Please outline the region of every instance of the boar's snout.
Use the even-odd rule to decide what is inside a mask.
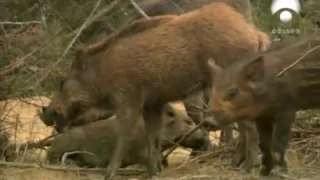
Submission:
[[[225,117],[227,116],[224,116],[223,112],[213,111],[207,111],[209,112],[205,112],[205,117],[203,126],[207,129],[212,130],[210,131],[215,131],[219,130],[224,127],[232,123],[232,121],[228,118]]]
[[[56,129],[56,131],[60,133],[64,132],[69,129],[69,126],[67,122],[64,118],[63,115],[59,114],[54,108],[46,107],[42,107],[42,113],[40,116],[41,121],[46,125],[49,126],[53,126],[54,129]]]
[[[57,132],[59,133],[63,133],[69,130],[70,128],[70,126],[68,125],[63,126],[59,126],[55,125],[54,127]]]
[[[42,113],[45,113],[47,109],[47,107],[42,107]]]
[[[40,120],[47,126],[52,126],[54,123],[54,121],[51,117],[50,119],[50,114],[48,112],[48,108],[46,107],[42,107],[41,110],[42,111],[40,115]]]
[[[199,149],[206,145],[207,141],[206,138],[207,138],[206,134],[207,135],[202,128],[200,128],[196,130],[191,134],[184,140],[181,143],[182,146],[189,148],[195,149]],[[195,125],[194,128],[196,127]]]

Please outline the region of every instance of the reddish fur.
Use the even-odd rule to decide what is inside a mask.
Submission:
[[[226,68],[222,69],[214,64],[210,64],[215,75],[214,84],[212,91],[212,98],[210,104],[208,118],[212,117],[210,114],[222,125],[235,121],[252,120],[256,122],[260,136],[261,150],[263,153],[263,163],[264,167],[261,171],[261,175],[268,175],[273,167],[273,162],[271,153],[272,137],[272,130],[276,127],[274,151],[277,155],[275,161],[278,164],[286,168],[286,163],[284,158],[285,152],[289,137],[290,127],[295,118],[295,112],[300,109],[320,108],[320,91],[318,90],[320,86],[320,70],[319,58],[320,56],[320,48],[313,51],[297,64],[282,75],[277,77],[278,73],[293,63],[310,49],[320,45],[320,36],[316,36],[308,39],[299,41],[292,44],[286,43],[279,47],[268,52],[252,57],[244,58],[244,60],[238,61]],[[228,92],[237,90],[239,91],[231,100],[225,99]]]
[[[61,92],[54,97],[63,102],[61,107],[54,108],[65,118],[72,118],[74,111],[80,111],[85,107],[104,104],[107,98],[113,104],[118,118],[119,136],[121,142],[133,132],[136,118],[140,117],[140,113],[145,106],[145,119],[154,119],[162,108],[163,104],[172,101],[183,99],[191,93],[198,92],[211,85],[211,78],[210,71],[207,65],[207,60],[212,56],[219,66],[225,67],[235,61],[237,57],[259,51],[261,47],[261,32],[251,25],[247,23],[243,16],[230,7],[222,3],[213,3],[204,7],[179,16],[175,16],[172,20],[149,30],[120,39],[115,39],[107,49],[96,47],[88,50],[95,52],[102,51],[95,55],[96,59],[84,66],[80,66],[79,72],[72,72],[61,88]],[[150,122],[146,121],[147,130],[154,139],[156,143],[161,131],[161,119]],[[108,176],[113,176],[121,158],[122,148],[119,144],[115,151],[114,159],[108,168]],[[155,173],[155,159],[151,158],[149,169],[150,175]],[[144,26],[145,20],[137,20],[132,23],[130,27]],[[167,19],[168,15],[146,20],[151,22],[160,18]],[[83,57],[77,58],[77,60],[84,58],[89,55],[85,52]],[[265,44],[270,44],[269,40]]]

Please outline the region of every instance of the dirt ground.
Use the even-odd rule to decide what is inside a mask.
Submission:
[[[303,154],[301,150],[306,148],[306,142],[320,142],[319,139],[313,137],[313,139],[304,139],[299,142],[293,143],[287,155],[289,170],[287,173],[278,173],[274,176],[266,178],[259,177],[257,168],[250,173],[246,173],[230,166],[232,152],[227,148],[217,147],[212,153],[202,155],[202,157],[194,159],[188,159],[190,151],[186,149],[177,148],[169,157],[169,167],[164,169],[162,173],[159,175],[159,179],[168,180],[175,179],[184,180],[199,179],[236,180],[271,179],[306,180],[316,180],[320,179],[320,164],[318,161],[318,149],[308,150],[308,154]],[[74,167],[52,166],[44,164],[45,150],[28,150],[11,163],[0,161],[0,180],[95,180],[101,180],[103,173],[103,169],[82,169]],[[6,110],[4,114],[5,125],[8,129],[10,134],[10,141],[17,143],[23,143],[32,140],[36,141],[51,135],[52,129],[42,124],[37,115],[37,110],[42,106],[47,105],[50,100],[45,97],[36,97],[31,99],[13,100],[9,102],[0,102],[0,110],[6,105]],[[136,168],[130,167],[129,169],[119,171],[119,179],[137,180],[146,179],[146,173],[142,172],[138,172]],[[216,144],[219,136],[219,132],[211,134],[212,142]],[[200,159],[206,160],[202,163]]]

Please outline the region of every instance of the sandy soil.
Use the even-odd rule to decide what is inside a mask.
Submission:
[[[200,164],[197,160],[188,161],[190,150],[178,148],[169,157],[169,167],[164,169],[160,176],[163,179],[177,179],[181,180],[202,179],[221,179],[230,180],[237,179],[242,180],[261,179],[258,175],[258,168],[251,173],[244,173],[233,168],[229,164],[231,160],[230,152],[220,150],[220,153],[212,153],[203,158],[209,161]],[[5,120],[5,124],[10,133],[12,142],[21,143],[32,140],[37,140],[45,138],[51,134],[52,129],[41,123],[37,114],[38,106],[43,106],[48,104],[50,100],[45,97],[35,97],[37,98],[18,100],[12,100],[8,102],[0,102],[1,109],[6,106],[5,116],[1,118]],[[71,171],[67,169],[63,170],[49,170],[45,168],[23,168],[9,166],[5,166],[3,162],[0,162],[0,180],[76,180],[81,180],[102,179],[103,171]],[[288,173],[268,178],[266,179],[284,179],[315,180],[320,178],[319,163],[315,162],[312,166],[307,167],[305,162],[302,162],[302,155],[292,149],[288,151],[289,167]],[[43,161],[45,154],[44,150],[31,150],[26,152],[24,156],[17,158],[16,165],[20,163],[39,163]],[[119,176],[119,179],[127,179],[131,180],[138,179],[146,179],[146,173],[134,175]],[[219,132],[211,134],[212,142],[216,144],[219,136]]]

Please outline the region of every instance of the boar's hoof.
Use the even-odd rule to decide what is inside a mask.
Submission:
[[[243,163],[241,162],[244,162],[246,158],[244,153],[241,151],[237,150],[234,155],[232,161],[232,165],[238,167]]]
[[[159,150],[159,154],[158,154],[154,156],[148,157],[151,158],[149,161],[147,168],[148,173],[149,177],[155,176],[158,173],[156,172],[161,172],[162,170],[162,164],[163,160],[161,152]]]
[[[115,179],[116,171],[111,168],[108,167],[106,172],[103,178],[103,180],[111,180]]]
[[[163,158],[162,161],[162,167],[166,168],[167,166],[168,168],[168,163],[169,165],[168,160],[167,158]]]
[[[262,166],[260,170],[260,175],[263,176],[269,176],[271,173],[271,169],[264,166]]]
[[[241,167],[241,169],[245,170],[245,172],[250,173],[251,171],[255,166],[256,165],[254,161],[249,159],[250,158],[246,158],[242,164]]]
[[[155,176],[151,176],[146,179],[148,180],[160,180],[160,178],[159,177],[154,175]]]

